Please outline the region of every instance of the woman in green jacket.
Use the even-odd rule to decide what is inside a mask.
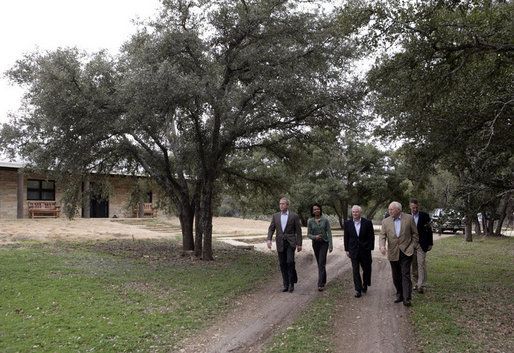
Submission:
[[[329,220],[322,215],[322,207],[317,202],[311,206],[311,217],[308,221],[308,229],[307,236],[312,240],[312,244],[318,267],[319,276],[318,277],[318,290],[323,292],[326,282],[326,266],[327,252],[332,252],[333,248],[332,237]]]

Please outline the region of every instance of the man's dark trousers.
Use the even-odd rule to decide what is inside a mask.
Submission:
[[[371,285],[371,281],[372,261],[371,251],[363,250],[358,253],[357,257],[351,258],[353,274],[354,287],[356,291],[360,292],[363,288],[363,286],[367,286]],[[361,280],[360,267],[362,268],[362,278]]]
[[[278,253],[280,268],[282,275],[284,288],[288,288],[288,287],[296,282],[295,274],[296,274],[295,268],[294,255],[295,248],[290,245],[288,241],[284,241],[284,251]]]
[[[406,300],[411,300],[412,284],[410,276],[410,272],[412,260],[412,256],[406,256],[400,249],[400,256],[398,261],[390,261],[392,271],[393,281],[395,287],[397,292],[397,297]]]

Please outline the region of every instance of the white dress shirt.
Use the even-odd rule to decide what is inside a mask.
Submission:
[[[361,224],[361,220],[360,218],[357,220],[353,220],[357,236],[359,237],[360,230]]]
[[[398,237],[400,236],[401,226],[401,216],[396,217],[398,218],[394,218],[395,235]]]
[[[283,232],[285,232],[285,229],[287,224],[289,211],[284,212],[286,213],[281,213],[281,227]]]
[[[413,217],[416,225],[418,224],[419,214],[419,212],[415,214],[412,214]]]

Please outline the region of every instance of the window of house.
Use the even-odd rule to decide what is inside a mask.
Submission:
[[[148,192],[147,195],[146,199],[146,203],[152,203],[153,199],[153,197],[152,192]]]
[[[55,201],[55,181],[33,180],[29,179],[27,182],[27,200],[46,200]]]

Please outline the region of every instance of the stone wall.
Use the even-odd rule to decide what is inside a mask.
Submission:
[[[0,219],[13,219],[17,217],[17,169],[6,169],[0,168]]]
[[[130,176],[122,176],[112,175],[107,178],[110,185],[109,206],[109,217],[124,218],[136,217],[136,210],[128,206],[129,204],[134,185],[137,180],[137,178]],[[158,195],[157,187],[152,189],[152,203],[155,207],[157,205]],[[94,178],[91,178],[91,182],[94,182]]]
[[[132,183],[134,182],[134,178],[130,177],[116,176],[111,176],[109,181],[111,185],[112,189],[112,193],[109,199],[109,215],[111,218],[115,216],[118,217],[133,217],[133,213],[131,209],[128,208],[130,198],[130,194],[132,190]]]

